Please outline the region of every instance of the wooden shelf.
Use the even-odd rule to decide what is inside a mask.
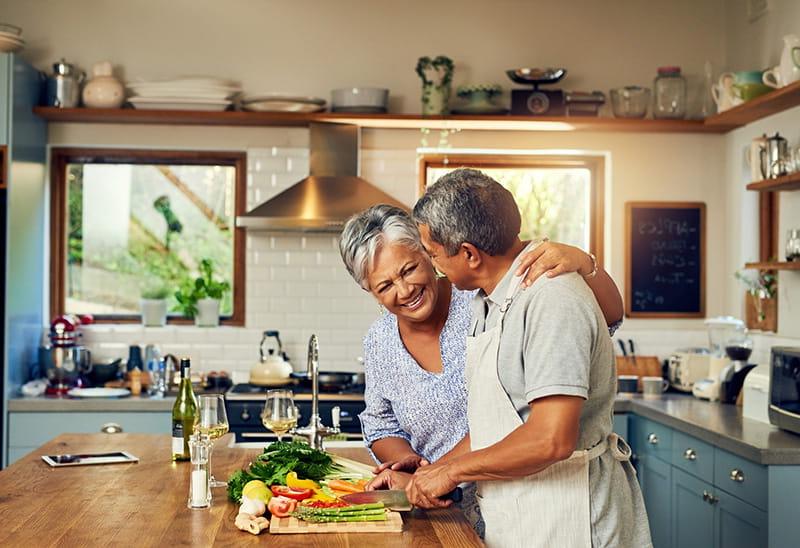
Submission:
[[[214,125],[224,126],[303,127],[312,122],[329,122],[348,123],[369,128],[406,129],[453,129],[486,130],[630,132],[649,133],[723,133],[731,128],[721,125],[709,126],[702,121],[685,120],[628,119],[596,117],[554,117],[461,115],[447,116],[426,116],[411,114],[290,113],[224,111],[218,112],[167,110],[107,109],[35,107],[33,113],[50,122],[60,122],[112,124]]]
[[[790,262],[767,262],[745,263],[745,269],[774,270],[800,271],[800,261],[794,261]]]
[[[787,191],[800,190],[800,172],[796,172],[785,176],[773,179],[769,179],[758,181],[748,184],[746,188],[749,190],[765,192],[782,191]]]
[[[722,126],[727,127],[728,130],[742,126],[793,107],[800,105],[800,80],[782,88],[777,89],[738,106],[705,119],[705,124],[711,127]]]

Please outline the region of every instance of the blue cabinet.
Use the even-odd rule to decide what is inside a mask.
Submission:
[[[671,499],[672,467],[659,459],[649,456],[639,458],[638,465],[638,472],[645,505],[649,519],[652,540],[655,548],[671,548],[671,526],[672,518]]]
[[[768,522],[767,513],[726,493],[717,491],[715,502],[716,519],[715,524],[715,546],[722,548],[741,548],[766,547],[768,539]],[[784,527],[791,525],[787,523]]]
[[[678,469],[674,469],[672,479],[673,520],[672,531],[674,538],[674,546],[682,548],[711,548],[715,546],[714,539],[714,520],[715,508],[709,498],[713,492],[713,486]]]

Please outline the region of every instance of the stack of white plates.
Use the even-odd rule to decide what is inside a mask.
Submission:
[[[25,43],[21,36],[22,29],[13,25],[4,23],[0,23],[0,52],[15,52],[24,47]]]
[[[185,77],[171,80],[131,82],[127,84],[132,93],[128,101],[137,109],[193,110],[220,111],[224,110],[232,104],[232,98],[241,91],[240,86],[234,82],[215,78],[203,77]]]
[[[295,96],[278,93],[261,93],[244,96],[240,100],[240,108],[244,110],[264,112],[301,112],[306,113],[323,111],[325,108],[326,100],[314,97]]]

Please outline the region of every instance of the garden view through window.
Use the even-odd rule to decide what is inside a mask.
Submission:
[[[588,251],[591,249],[592,200],[591,195],[592,175],[590,169],[579,167],[490,167],[478,165],[473,166],[462,164],[458,166],[428,167],[426,172],[427,184],[432,184],[440,177],[459,167],[475,167],[500,183],[514,195],[522,216],[521,239],[528,240],[546,236],[555,241],[576,246]]]
[[[233,284],[236,167],[228,165],[180,165],[133,163],[92,163],[71,161],[66,164],[66,275],[64,292],[66,312],[104,316],[127,316],[140,314],[140,298],[167,298],[170,315],[185,316],[174,296],[182,286],[195,283],[203,259],[210,259],[216,279]],[[233,312],[233,291],[226,291],[221,302],[221,316],[230,316]]]

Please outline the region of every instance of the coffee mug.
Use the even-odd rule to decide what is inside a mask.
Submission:
[[[779,88],[787,85],[783,82],[783,78],[780,72],[780,67],[776,66],[763,72],[762,83],[772,88]]]
[[[647,376],[642,378],[644,397],[660,397],[664,391],[666,391],[670,383],[661,377],[651,376]]]
[[[639,377],[636,375],[619,375],[617,378],[617,392],[621,395],[627,395],[629,396],[638,392],[638,383]]]
[[[736,80],[736,76],[732,73],[728,72],[720,75],[718,83],[712,85],[711,90],[712,97],[717,106],[717,111],[722,112],[742,103],[742,100],[734,96],[732,86]]]

